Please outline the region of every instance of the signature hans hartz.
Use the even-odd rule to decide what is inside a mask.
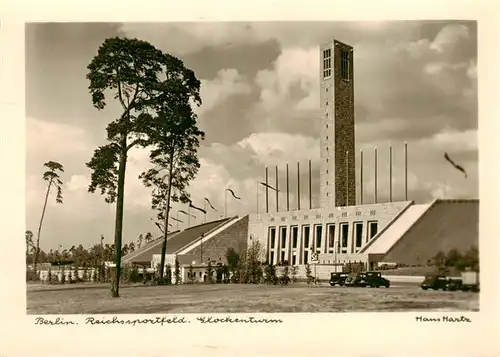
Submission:
[[[444,315],[440,317],[432,316],[434,317],[416,316],[414,321],[419,322],[435,322],[440,323],[438,322],[449,323],[468,323],[472,322],[471,319],[465,316],[448,316]]]

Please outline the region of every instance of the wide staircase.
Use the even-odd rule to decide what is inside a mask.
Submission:
[[[426,265],[428,261],[434,257],[439,250],[446,254],[453,248],[463,253],[473,246],[478,247],[479,239],[479,200],[436,200],[410,228],[388,250],[382,260],[386,262],[392,262],[410,265]]]
[[[406,211],[382,232],[365,246],[361,251],[361,253],[376,254],[384,254],[390,250],[398,241],[433,204],[414,204],[406,209]]]

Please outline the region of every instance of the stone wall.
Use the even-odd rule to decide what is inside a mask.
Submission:
[[[202,262],[207,262],[210,260],[214,260],[218,262],[226,263],[226,258],[225,256],[228,248],[230,247],[234,248],[237,252],[241,252],[247,249],[248,227],[249,219],[247,215],[234,224],[213,237],[192,249],[187,254],[198,256]]]

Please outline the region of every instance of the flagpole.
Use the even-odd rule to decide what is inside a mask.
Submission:
[[[276,212],[279,212],[279,202],[278,185],[278,179],[279,181],[278,174],[278,165],[276,165],[276,197]]]
[[[408,201],[407,181],[407,143],[405,140],[404,146],[405,164],[404,163],[405,169],[404,177],[405,183],[405,201]]]
[[[390,186],[389,195],[389,201],[392,202],[392,167],[393,163],[392,152],[392,145],[390,145],[389,150],[389,159],[390,163],[389,172],[389,182]]]
[[[312,209],[312,174],[311,161],[309,158],[309,209]]]
[[[287,211],[289,211],[289,166],[287,162],[286,167],[286,183],[287,201]]]
[[[375,146],[374,153],[374,173],[375,177],[374,177],[375,195],[375,204],[378,203],[378,199],[377,192],[378,188],[377,177],[377,149]]]
[[[361,148],[360,153],[360,204],[363,205],[363,151]]]
[[[300,190],[300,162],[297,162],[297,207],[300,212],[300,203],[301,199]]]
[[[266,209],[266,213],[269,213],[268,196],[268,168],[266,165],[265,172],[265,180],[266,186],[265,191]]]
[[[349,206],[349,156],[348,158],[349,153],[350,152],[346,151],[346,197],[345,206]]]
[[[256,184],[256,213],[258,216],[259,210],[259,192],[258,187],[259,189],[259,183],[257,179]]]

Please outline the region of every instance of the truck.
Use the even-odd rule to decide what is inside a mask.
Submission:
[[[466,291],[479,292],[479,285],[480,287],[479,278],[479,273],[474,271],[466,271],[461,273],[461,289],[462,291]]]
[[[425,278],[421,285],[422,290],[434,289],[432,290],[455,291],[465,291],[479,292],[479,273],[471,271],[465,271],[467,272],[462,272],[460,277],[450,277],[438,274],[427,274]]]
[[[445,276],[437,274],[427,274],[424,279],[420,286],[423,290],[433,289],[434,290],[442,290],[444,291],[448,289],[448,287],[449,279]]]

